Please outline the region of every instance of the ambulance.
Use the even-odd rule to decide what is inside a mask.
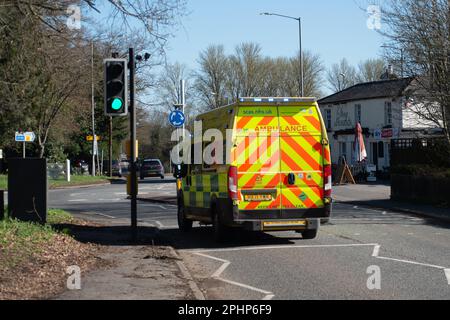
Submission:
[[[227,238],[231,228],[243,228],[248,230],[265,232],[286,231],[295,231],[301,234],[303,239],[314,239],[317,235],[321,219],[329,219],[332,206],[332,190],[330,148],[325,125],[315,98],[242,98],[235,103],[198,116],[195,120],[202,123],[202,135],[212,129],[223,134],[222,150],[224,155],[219,155],[215,162],[207,164],[203,161],[181,164],[175,174],[178,179],[178,223],[181,231],[186,232],[191,230],[194,222],[213,226],[215,241],[221,241]],[[212,142],[202,142],[202,148],[206,147]],[[193,143],[191,149],[196,147]]]

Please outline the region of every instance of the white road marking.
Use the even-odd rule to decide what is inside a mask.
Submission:
[[[86,202],[89,200],[85,199],[76,199],[72,200],[68,200],[68,202]]]
[[[374,248],[372,256],[374,257],[378,257],[380,248],[380,245],[375,245]]]
[[[218,253],[223,252],[246,251],[252,251],[276,249],[303,248],[333,248],[356,247],[362,247],[373,246],[374,248],[372,254],[373,258],[421,266],[444,270],[448,284],[450,285],[450,268],[407,260],[378,256],[381,248],[380,244],[343,244],[341,245],[318,245],[278,246],[254,247],[231,248],[227,249],[190,250],[183,250],[183,251],[192,253],[196,255],[205,257],[222,262],[222,265],[215,271],[211,277],[233,285],[239,286],[251,290],[265,294],[264,299],[270,300],[275,296],[273,293],[254,287],[229,280],[220,277],[224,271],[228,268],[231,262],[227,260],[208,255],[205,253],[216,252]]]
[[[217,249],[195,250],[183,250],[188,252],[190,251],[196,253],[221,252],[245,251],[269,250],[274,249],[281,249],[304,248],[328,248],[351,247],[360,247],[375,246],[378,244],[339,244],[335,245],[295,245],[275,246],[253,247],[231,248]]]
[[[101,199],[103,198],[99,199],[96,201],[109,202],[113,202],[119,201],[123,200],[119,198],[109,199]]]
[[[418,265],[428,267],[444,270],[445,270],[445,267],[441,266],[434,265],[430,264],[417,262],[408,260],[398,259],[386,257],[377,256],[378,259],[387,260],[399,262],[410,264]]]
[[[157,225],[159,229],[174,229],[179,227],[177,226],[167,226],[160,222],[160,221],[155,220],[151,220],[149,221],[154,221]]]
[[[112,219],[118,219],[116,217],[105,214],[99,213],[95,212],[97,213],[94,213],[94,214],[106,217]]]
[[[265,295],[262,300],[272,300],[275,295],[271,292],[258,288],[238,282],[222,278],[221,275],[225,270],[231,263],[230,261],[211,256],[206,254],[200,253],[197,252],[196,255],[211,259],[217,261],[222,262],[222,265],[215,271],[211,277],[226,283],[244,288],[253,291],[264,294]]]
[[[450,285],[450,269],[444,269],[445,274],[449,285]]]

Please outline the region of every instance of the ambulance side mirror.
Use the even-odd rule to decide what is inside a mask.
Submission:
[[[179,164],[181,165],[176,165],[175,168],[174,173],[174,177],[178,179],[184,178],[187,176],[188,172],[188,165],[184,164]]]

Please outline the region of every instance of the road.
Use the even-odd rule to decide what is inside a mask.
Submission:
[[[305,241],[294,232],[271,233],[267,234],[238,231],[233,234],[233,239],[224,245],[218,246],[213,242],[210,228],[197,226],[190,234],[184,235],[177,230],[175,206],[155,203],[139,202],[139,221],[141,225],[158,227],[162,236],[170,242],[183,258],[186,265],[209,299],[298,299],[303,300],[326,299],[450,299],[450,225],[397,212],[358,207],[344,203],[335,203],[332,223],[322,226],[318,239]],[[66,209],[83,218],[100,219],[117,224],[129,223],[129,202],[126,198],[124,183],[107,186],[49,191],[50,207]],[[163,195],[173,194],[175,189],[174,180],[149,179],[139,184],[139,190],[144,193]]]

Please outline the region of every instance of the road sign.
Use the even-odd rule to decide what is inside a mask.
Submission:
[[[184,125],[185,121],[185,116],[183,112],[178,110],[175,110],[174,112],[173,110],[169,116],[169,123],[175,127],[181,127]]]
[[[89,136],[86,136],[86,140],[89,141],[93,141],[94,139],[95,138],[91,135],[87,135]],[[97,141],[101,141],[101,137],[96,135],[96,139]]]
[[[36,134],[35,136],[34,132],[28,132],[22,133],[16,132],[15,135],[15,141],[18,142],[34,142],[36,138]]]

